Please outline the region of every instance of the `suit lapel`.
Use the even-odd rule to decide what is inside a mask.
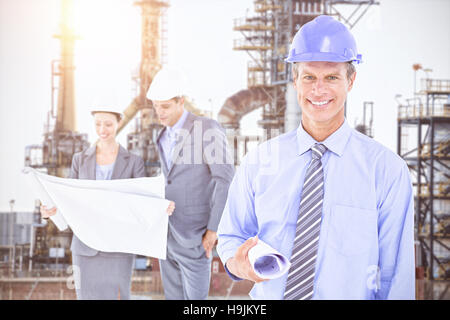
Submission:
[[[119,147],[119,151],[115,161],[114,168],[112,174],[111,179],[118,179],[121,177],[124,170],[127,167],[129,158],[130,156],[128,151],[124,149],[120,144]]]
[[[96,144],[95,144],[89,148],[85,153],[84,165],[80,167],[85,167],[86,169],[85,175],[88,179],[95,180],[96,178],[95,165],[96,167]]]
[[[195,116],[189,112],[184,123],[182,127],[182,130],[188,131],[188,135],[181,135],[181,139],[183,139],[178,143],[181,148],[186,142],[186,138],[192,133],[190,133],[193,127]],[[168,173],[169,176],[171,172],[179,157],[182,150],[182,148],[178,150],[180,151],[178,152],[173,154],[172,157],[172,164],[170,169]]]
[[[160,159],[161,164],[164,175],[167,177],[168,174],[167,161],[166,161],[164,153],[160,144],[160,140],[166,129],[166,127],[163,127],[160,131],[156,140],[156,142]]]

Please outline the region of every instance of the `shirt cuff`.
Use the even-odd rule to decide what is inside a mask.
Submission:
[[[243,279],[236,276],[229,271],[226,265],[227,264],[224,264],[224,268],[226,272],[233,281],[239,281],[243,280]]]
[[[221,258],[224,268],[226,272],[232,280],[236,281],[240,281],[243,280],[243,279],[236,276],[229,271],[227,267],[226,263],[230,258],[234,257],[234,251],[232,250],[228,250],[224,252],[220,252],[219,255]],[[222,250],[217,250],[220,251]]]

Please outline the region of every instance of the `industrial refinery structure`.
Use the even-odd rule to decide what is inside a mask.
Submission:
[[[418,298],[443,299],[448,298],[450,283],[450,216],[449,212],[450,194],[450,79],[431,79],[427,77],[421,81],[421,88],[414,95],[398,105],[398,130],[397,153],[407,162],[411,172],[415,194],[416,261],[417,292]]]
[[[288,85],[292,80],[291,69],[284,61],[293,36],[301,26],[322,14],[333,15],[352,29],[372,5],[379,5],[377,0],[254,0],[254,15],[238,18],[233,21],[233,30],[239,35],[230,49],[248,52],[249,60],[247,66],[247,86],[225,100],[218,114],[218,120],[227,131],[230,146],[234,149],[234,161],[237,166],[247,151],[249,141],[262,141],[296,128],[300,122],[301,114],[293,87]],[[416,260],[418,284],[417,299],[447,298],[450,279],[450,242],[449,204],[450,196],[449,158],[450,80],[423,79],[421,91],[398,106],[398,153],[407,161],[413,177],[416,203]],[[38,201],[33,212],[16,213],[11,203],[11,212],[0,215],[0,252],[4,257],[0,271],[0,299],[74,299],[76,294],[70,284],[70,248],[71,231],[59,232],[53,223],[40,220]],[[89,147],[87,134],[77,132],[74,81],[74,61],[76,36],[68,25],[66,17],[71,9],[72,0],[62,0],[60,34],[54,37],[61,42],[61,58],[51,62],[52,86],[52,101],[45,126],[43,144],[26,146],[25,151],[25,164],[51,175],[68,177],[73,154]],[[146,93],[155,75],[167,61],[167,17],[170,5],[168,0],[140,0],[133,4],[141,9],[141,58],[139,72],[133,80],[136,86],[136,96],[124,110],[124,117],[119,125],[119,132],[129,124],[127,135],[127,149],[143,158],[148,176],[155,176],[161,173],[156,138],[161,127]],[[133,277],[132,294],[138,295],[163,294],[157,260],[138,256]],[[233,295],[245,296],[252,284],[245,282],[235,283],[228,278],[218,257],[213,257],[210,295],[228,296]],[[257,109],[261,109],[261,118],[257,123],[264,131],[265,137],[241,135],[240,122],[243,116]],[[364,103],[364,114],[362,122],[356,125],[356,129],[373,138],[373,103],[368,101]],[[186,109],[197,114],[212,116],[187,101]]]

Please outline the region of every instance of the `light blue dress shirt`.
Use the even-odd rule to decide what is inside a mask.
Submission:
[[[96,164],[96,180],[111,180],[112,174],[114,167],[115,162],[111,163],[113,164],[104,165],[100,165]]]
[[[314,283],[314,299],[415,299],[414,235],[414,199],[409,170],[404,160],[381,144],[351,128],[346,120],[340,128],[322,142],[328,149],[322,158],[324,173],[324,193],[322,219]],[[244,241],[255,235],[289,258],[291,256],[304,178],[308,164],[311,160],[311,148],[316,142],[300,125],[298,129],[263,143],[245,156],[229,188],[228,198],[218,230],[218,243],[217,250],[224,265]],[[255,299],[283,299],[287,277],[287,273],[281,277],[255,284],[249,295]],[[240,279],[230,274],[235,281]]]
[[[177,133],[183,126],[188,114],[188,113],[185,109],[180,118],[172,127],[168,126],[166,127],[164,132],[159,141],[160,144],[164,153],[164,157],[166,161],[167,168],[170,169],[172,163],[173,154],[172,153],[177,141]]]

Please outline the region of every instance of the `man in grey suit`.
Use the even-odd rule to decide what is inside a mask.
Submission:
[[[230,183],[234,174],[234,167],[227,154],[227,143],[223,128],[214,120],[194,115],[184,109],[184,85],[183,76],[178,70],[163,69],[154,78],[147,95],[152,102],[160,121],[165,127],[160,133],[157,140],[162,167],[166,180],[165,194],[167,199],[174,201],[176,208],[169,220],[167,255],[166,260],[160,260],[161,273],[166,299],[206,299],[208,295],[211,271],[212,250],[217,239],[216,231],[224,208]]]

